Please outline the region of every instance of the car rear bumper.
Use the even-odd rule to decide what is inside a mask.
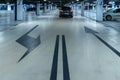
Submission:
[[[60,13],[59,17],[60,16],[73,16],[73,13]]]

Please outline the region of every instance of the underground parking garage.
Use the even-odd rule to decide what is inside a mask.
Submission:
[[[120,76],[120,45],[120,1],[118,0],[1,0],[0,3],[0,80],[119,80]]]

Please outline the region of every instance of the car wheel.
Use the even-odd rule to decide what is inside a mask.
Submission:
[[[106,20],[111,21],[112,20],[112,16],[108,15],[107,17],[106,15]]]
[[[61,18],[63,16],[60,15],[59,17]]]
[[[73,16],[70,16],[70,18],[73,18]]]

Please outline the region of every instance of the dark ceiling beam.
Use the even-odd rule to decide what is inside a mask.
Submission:
[[[45,1],[43,0],[23,0],[25,4],[26,3],[36,3],[40,2],[43,3]],[[9,2],[9,3],[13,3],[17,0],[0,0],[0,3],[4,3],[5,4]],[[63,4],[64,3],[76,2],[76,0],[62,0]],[[110,1],[116,1],[114,2],[120,3],[120,0],[102,0],[105,2],[103,3],[108,3]],[[46,0],[49,1],[52,3],[59,3],[61,1],[59,0]],[[90,2],[97,1],[95,0],[79,0],[79,2],[83,1],[87,1]]]

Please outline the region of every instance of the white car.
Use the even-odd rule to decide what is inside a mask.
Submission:
[[[110,21],[114,19],[120,19],[120,8],[116,8],[118,9],[110,9],[103,13],[103,19],[106,20]]]

